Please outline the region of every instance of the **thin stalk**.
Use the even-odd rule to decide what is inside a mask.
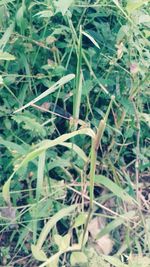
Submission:
[[[137,201],[139,205],[139,213],[141,217],[141,221],[142,220],[146,235],[146,237],[149,250],[150,248],[150,246],[148,238],[149,236],[147,226],[145,222],[145,219],[142,213],[141,200],[141,198],[139,192],[139,183],[140,171],[139,167],[140,161],[140,121],[139,117],[138,110],[134,101],[132,101],[134,108],[136,120],[136,126],[137,130],[136,139],[136,152],[135,169],[136,185],[136,195]]]
[[[111,109],[112,107],[112,105],[115,100],[115,96],[113,94],[111,97],[111,101],[110,102],[106,113],[104,119],[105,124],[106,123]]]
[[[118,123],[117,121],[116,129],[118,129],[119,130],[123,123],[125,119],[126,115],[126,111],[124,109],[121,116],[121,117],[119,121]],[[110,149],[111,151],[115,143],[115,134],[113,137],[112,135],[112,139],[110,144],[108,148],[108,152],[110,152]]]
[[[140,153],[140,123],[137,109],[136,105],[134,101],[132,101],[134,108],[136,120],[137,135],[136,138],[136,153],[135,168],[136,184],[136,195],[137,201],[140,205],[139,200],[140,202],[139,195],[139,169]]]
[[[99,80],[96,76],[92,68],[90,63],[89,62],[85,53],[82,48],[82,56],[89,70],[91,76],[93,76],[93,77],[96,81],[104,93],[105,92],[106,94],[110,94],[109,93],[105,87]],[[77,50],[77,45],[79,44],[76,32],[74,27],[70,18],[68,18],[68,23],[70,28],[72,32],[73,40],[75,40],[74,42],[76,53],[78,49]]]
[[[96,167],[97,151],[96,142],[97,136],[95,140],[94,138],[92,141],[91,159],[90,175],[90,210],[94,209],[93,208],[94,192],[94,183],[95,173]]]
[[[85,235],[86,235],[87,229],[92,213],[93,209],[94,197],[94,186],[95,174],[96,166],[97,154],[99,146],[100,143],[103,136],[104,131],[106,127],[106,122],[103,120],[101,120],[99,124],[99,127],[96,136],[92,139],[91,154],[90,174],[90,205],[87,219],[85,225],[83,236],[82,240],[81,247],[83,247]]]
[[[112,95],[111,100],[106,113],[104,119],[100,120],[99,125],[97,132],[97,133],[94,138],[92,138],[91,154],[90,175],[90,204],[89,211],[85,226],[83,235],[81,247],[83,247],[85,235],[87,230],[88,224],[90,220],[93,209],[94,197],[94,188],[95,172],[96,168],[97,154],[99,147],[101,143],[102,138],[106,127],[106,124],[109,114],[111,108],[114,100],[114,95],[113,97]]]
[[[19,104],[20,106],[21,104],[21,102],[19,100],[11,90],[4,82],[4,86],[13,97]]]
[[[105,211],[106,211],[111,214],[115,216],[114,219],[117,215],[118,216],[120,215],[116,212],[115,212],[112,210],[106,207],[98,202],[94,200],[93,199],[93,204],[102,209]],[[70,186],[72,185],[66,185],[66,188],[74,192],[80,196],[82,197],[83,195],[84,199],[85,199],[89,201],[90,201],[90,198],[85,194],[84,194],[81,192],[72,187],[73,186],[75,185]]]
[[[81,68],[82,66],[82,26],[80,26],[80,30],[78,46],[77,53],[77,65],[76,74],[75,87],[73,101],[73,110],[74,126],[74,130],[78,129],[77,128],[77,121],[79,118],[79,114],[81,101],[82,89],[82,78],[83,80]]]
[[[145,83],[149,80],[150,74],[150,73],[147,73],[144,79],[142,80],[141,81],[135,88],[132,88],[129,98],[131,100],[136,97],[136,96],[140,91],[142,87],[143,84],[144,86],[144,82]]]

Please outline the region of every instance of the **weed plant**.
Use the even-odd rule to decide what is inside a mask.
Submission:
[[[112,266],[116,267],[135,266],[146,267],[150,266],[150,171],[149,130],[150,124],[149,107],[150,27],[150,0],[83,0],[46,0],[40,1],[22,0],[0,0],[0,184],[1,188],[0,197],[0,266],[42,266],[88,267]]]

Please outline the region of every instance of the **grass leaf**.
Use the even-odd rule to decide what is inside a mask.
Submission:
[[[4,60],[8,61],[11,60],[9,61],[14,60],[15,60],[15,57],[11,54],[7,52],[4,52],[0,51],[0,60]]]
[[[99,50],[100,48],[98,44],[93,37],[84,31],[82,31],[82,34],[86,36]]]
[[[23,110],[28,107],[40,100],[52,93],[56,91],[57,89],[73,79],[74,79],[75,75],[73,74],[69,74],[63,77],[48,89],[40,95],[33,100],[31,101],[27,104],[15,111],[14,113],[16,113]]]
[[[96,237],[97,240],[105,235],[110,233],[111,231],[115,229],[119,226],[126,223],[126,219],[133,219],[134,221],[135,211],[132,211],[121,215],[123,217],[119,217],[115,219],[106,225],[100,232]]]
[[[13,32],[14,28],[14,23],[12,23],[6,30],[1,39],[0,40],[0,50],[2,50],[2,52],[8,42]],[[6,52],[5,53],[6,55]]]
[[[59,211],[51,218],[50,219],[45,225],[41,232],[37,242],[36,247],[40,250],[47,237],[47,236],[53,227],[55,226],[58,221],[67,216],[71,213],[76,210],[77,205],[71,205],[71,206],[64,208]]]
[[[128,193],[115,183],[113,181],[106,177],[102,175],[96,175],[95,178],[95,183],[96,183],[100,184],[104,186],[112,192],[113,192],[114,195],[122,199],[122,201],[125,201],[129,203],[135,204],[136,202]]]
[[[4,199],[8,206],[9,205],[10,205],[11,202],[10,197],[10,185],[11,179],[10,177],[7,181],[7,183],[6,181],[3,187],[2,194]]]

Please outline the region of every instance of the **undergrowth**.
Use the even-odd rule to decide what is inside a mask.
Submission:
[[[150,172],[149,129],[150,125],[149,106],[149,72],[150,52],[149,47],[150,27],[149,0],[86,0],[82,1],[74,0],[46,0],[40,1],[22,0],[0,0],[0,168],[0,183],[1,187],[0,200],[0,266],[48,266],[52,267],[63,266],[97,267],[101,266],[130,267],[138,266],[145,267],[150,266]]]

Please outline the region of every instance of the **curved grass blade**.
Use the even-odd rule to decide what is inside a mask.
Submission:
[[[108,178],[102,175],[96,175],[95,178],[95,182],[100,184],[104,186],[110,190],[114,195],[122,199],[122,201],[125,201],[129,203],[135,204],[136,202],[134,198],[133,198],[123,189],[111,180]]]
[[[58,221],[67,216],[74,211],[77,207],[77,205],[72,205],[66,208],[64,208],[59,211],[47,222],[41,232],[38,240],[36,245],[39,250],[42,248],[43,244],[45,241],[47,237],[47,236],[51,230],[56,224]]]
[[[63,77],[48,89],[40,95],[22,107],[18,109],[15,111],[13,112],[16,113],[23,110],[28,107],[40,100],[50,94],[56,91],[57,89],[65,84],[75,78],[75,75],[74,74],[71,74],[67,75]]]

